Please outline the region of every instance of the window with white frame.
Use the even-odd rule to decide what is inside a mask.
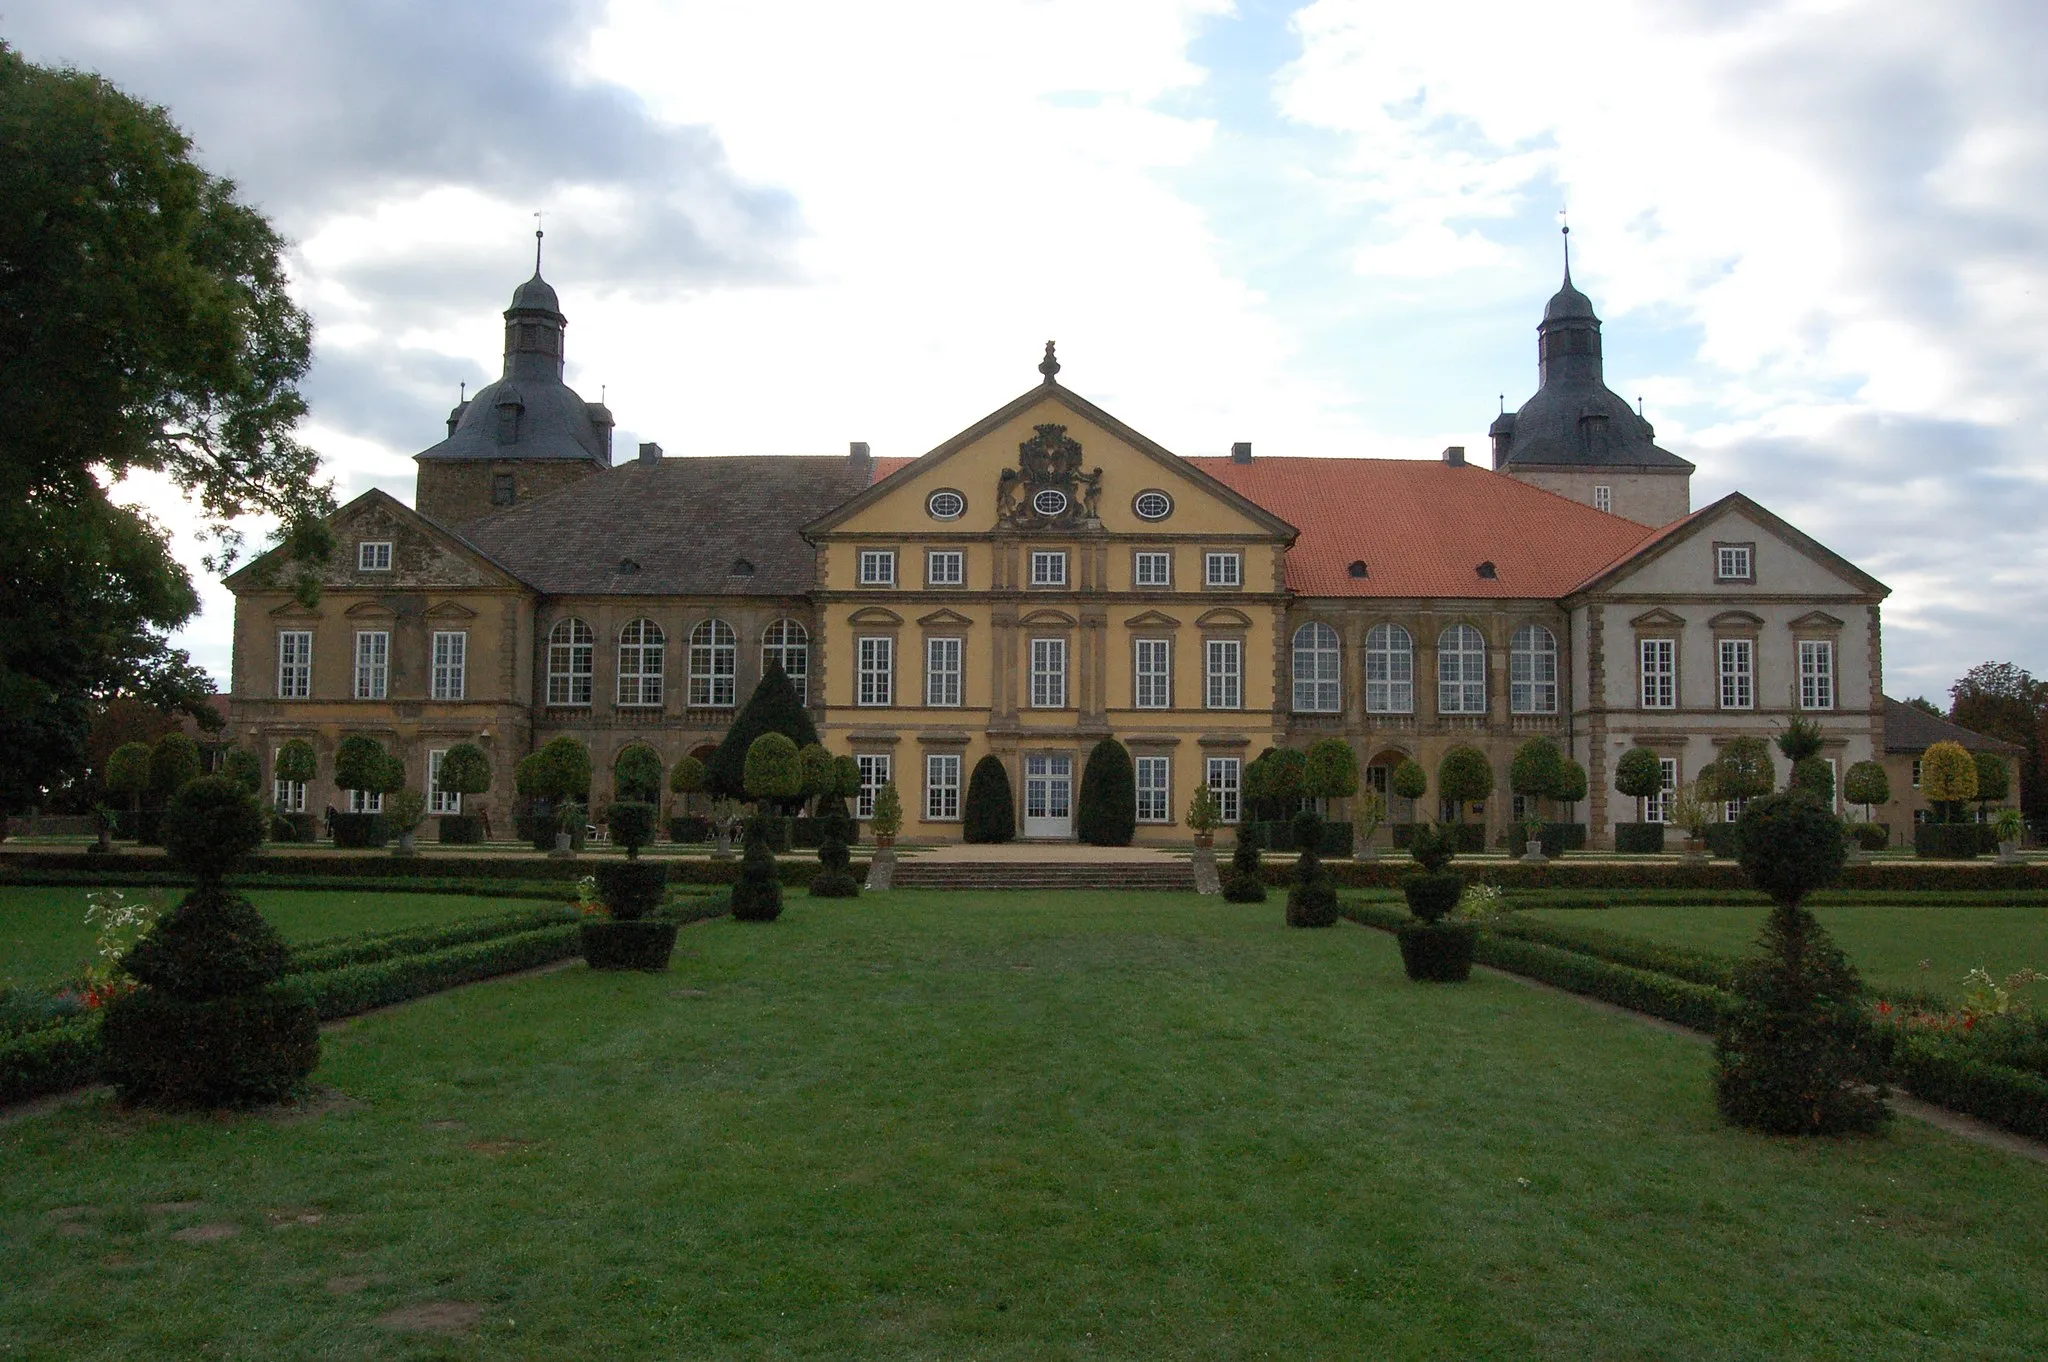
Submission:
[[[737,681],[736,677],[737,633],[727,622],[716,618],[700,621],[692,630],[689,638],[688,703],[692,708],[733,708],[736,704]]]
[[[1510,656],[1510,711],[1516,714],[1555,714],[1558,708],[1557,670],[1558,650],[1555,636],[1548,628],[1535,624],[1525,624],[1511,637]]]
[[[929,550],[927,554],[927,586],[960,586],[964,584],[964,550]]]
[[[393,545],[391,541],[367,541],[359,543],[359,557],[358,566],[360,571],[391,571],[393,561]]]
[[[623,707],[657,707],[662,704],[665,666],[665,633],[652,619],[638,618],[621,628],[618,641],[617,668],[617,704]]]
[[[1723,581],[1749,581],[1754,579],[1754,546],[1749,544],[1719,544],[1715,546],[1716,558],[1716,579]]]
[[[762,666],[764,674],[771,664],[779,665],[794,687],[800,704],[808,704],[808,634],[805,626],[796,620],[785,618],[772,622],[763,635]]]
[[[313,634],[309,631],[283,631],[278,634],[278,657],[277,696],[282,699],[309,698]]]
[[[1483,635],[1472,625],[1458,624],[1446,629],[1440,636],[1438,646],[1439,713],[1482,715],[1486,712],[1486,649]]]
[[[858,562],[858,582],[864,586],[893,586],[896,581],[896,554],[894,550],[860,550]]]
[[[558,622],[550,630],[548,652],[547,703],[551,706],[589,706],[592,702],[595,634],[582,620],[570,616]]]
[[[1911,786],[1915,789],[1920,789],[1922,773],[1922,762],[1921,758],[1914,758],[1911,764]]]
[[[1593,492],[1593,505],[1597,511],[1612,513],[1612,500],[1611,485],[1595,485]]]
[[[961,756],[957,754],[928,754],[926,760],[925,821],[957,821],[960,817]]]
[[[273,803],[278,813],[302,813],[306,811],[307,789],[306,782],[286,780],[273,776]],[[276,756],[273,752],[273,770],[275,766]]]
[[[1035,550],[1030,555],[1029,584],[1034,587],[1061,587],[1067,585],[1067,555],[1065,551]]]
[[[428,754],[428,776],[429,812],[438,815],[461,815],[462,796],[459,792],[442,790],[439,777],[446,749],[429,749]]]
[[[1236,757],[1208,757],[1206,761],[1205,780],[1217,804],[1219,822],[1236,824],[1241,816],[1241,759]]]
[[[431,638],[432,670],[432,698],[439,700],[460,700],[466,697],[466,649],[467,635],[465,631],[435,631]]]
[[[1205,641],[1205,707],[1214,710],[1235,710],[1243,707],[1243,642],[1237,639],[1210,639]]]
[[[1067,641],[1063,638],[1035,638],[1030,640],[1030,703],[1033,708],[1064,708],[1066,704],[1066,687]]]
[[[855,804],[855,816],[862,820],[872,819],[874,813],[875,797],[878,791],[891,780],[892,757],[888,754],[857,754],[856,759],[860,777],[860,784]]]
[[[1135,759],[1136,793],[1136,821],[1143,823],[1170,823],[1174,821],[1171,803],[1170,758],[1163,756],[1140,756]]]
[[[1754,641],[1749,639],[1721,639],[1718,644],[1720,691],[1720,705],[1722,709],[1746,710],[1754,707]]]
[[[384,797],[381,792],[370,792],[352,789],[349,793],[349,813],[379,813],[383,811]]]
[[[1292,660],[1293,710],[1298,713],[1335,713],[1341,711],[1340,644],[1336,631],[1325,622],[1311,621],[1300,627],[1294,634]]]
[[[1674,793],[1678,783],[1678,762],[1676,758],[1659,758],[1661,785],[1659,793],[1643,798],[1643,821],[1647,823],[1668,823]]]
[[[894,638],[889,636],[871,636],[856,639],[856,704],[869,707],[887,707],[893,703],[893,662]]]
[[[958,637],[929,637],[926,641],[925,704],[932,707],[959,707],[962,703],[962,676],[963,640]]]
[[[1747,797],[1739,799],[1734,799],[1722,801],[1723,805],[1722,813],[1724,822],[1731,824],[1739,820],[1749,801]]]
[[[1134,554],[1134,585],[1138,588],[1167,588],[1171,586],[1171,553],[1162,551],[1140,551]]]
[[[1638,640],[1640,689],[1640,706],[1645,709],[1672,709],[1677,705],[1676,670],[1676,640],[1669,638],[1643,638]]]
[[[1804,640],[1799,643],[1801,709],[1810,710],[1832,710],[1835,706],[1834,643],[1829,640]]]
[[[1366,695],[1368,712],[1406,714],[1414,712],[1414,648],[1412,636],[1400,625],[1384,623],[1375,626],[1368,632],[1366,648]]]
[[[1242,554],[1234,551],[1211,551],[1204,554],[1204,583],[1209,588],[1238,588],[1243,584]]]
[[[388,631],[360,631],[356,633],[355,699],[385,699],[388,692],[390,635]]]
[[[1842,800],[1838,762],[1835,757],[1826,757],[1825,761],[1830,771],[1831,806],[1839,812]],[[1983,820],[1986,811],[1979,809],[1979,822]]]
[[[1171,708],[1171,640],[1166,638],[1139,638],[1134,641],[1135,657],[1135,704],[1136,708],[1161,709]]]

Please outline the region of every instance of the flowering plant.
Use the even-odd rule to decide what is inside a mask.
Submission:
[[[576,901],[579,912],[586,917],[610,917],[609,909],[601,902],[595,875],[587,875],[576,881]]]
[[[88,1009],[96,1009],[136,986],[134,981],[119,972],[120,963],[127,953],[155,924],[166,909],[161,890],[131,899],[118,888],[104,888],[88,891],[85,921],[95,929],[95,960],[85,973],[81,1001]]]
[[[1506,902],[1504,891],[1497,884],[1473,883],[1464,888],[1452,916],[1458,919],[1486,925],[1505,917],[1512,911]]]

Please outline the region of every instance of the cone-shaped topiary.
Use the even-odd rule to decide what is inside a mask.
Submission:
[[[1251,821],[1239,825],[1229,871],[1224,878],[1223,893],[1227,901],[1238,903],[1261,903],[1267,900],[1267,888],[1263,879],[1259,825]]]
[[[777,919],[782,909],[782,889],[774,856],[769,845],[772,833],[765,816],[758,815],[747,824],[744,851],[738,877],[731,892],[732,915],[736,920],[765,922]]]
[[[1016,830],[1015,807],[1008,773],[1000,758],[990,753],[979,760],[972,772],[963,813],[963,837],[967,843],[1003,843],[1014,839]]]
[[[1135,771],[1128,750],[1114,738],[1103,738],[1093,747],[1085,764],[1076,806],[1076,834],[1083,843],[1099,846],[1128,846],[1135,832]]]
[[[1309,928],[1333,926],[1338,918],[1336,889],[1321,864],[1319,853],[1323,830],[1321,818],[1311,809],[1304,809],[1295,816],[1293,830],[1300,851],[1287,899],[1286,920],[1289,926]]]
[[[1469,977],[1476,943],[1476,927],[1470,923],[1444,921],[1458,904],[1465,885],[1461,873],[1447,869],[1457,847],[1457,829],[1434,823],[1421,823],[1415,828],[1410,850],[1421,870],[1403,879],[1402,889],[1414,919],[1399,925],[1397,935],[1406,974],[1411,980],[1430,982],[1461,982]]]
[[[739,712],[707,766],[707,789],[716,796],[738,799],[750,797],[745,784],[746,756],[754,743],[763,733],[776,732],[788,738],[798,749],[819,741],[815,725],[779,662],[771,661],[752,694]]]

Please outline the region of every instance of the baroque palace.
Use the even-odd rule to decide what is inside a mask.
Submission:
[[[417,455],[416,508],[371,490],[334,514],[337,551],[316,606],[297,604],[273,555],[228,578],[237,603],[229,732],[270,759],[293,736],[320,751],[320,779],[276,788],[281,808],[375,807],[330,782],[335,743],[363,731],[402,757],[436,813],[460,810],[432,785],[440,752],[467,739],[491,752],[497,784],[487,799],[508,832],[514,763],[564,732],[590,744],[602,803],[617,752],[644,740],[669,763],[714,745],[771,660],[793,677],[830,749],[858,758],[867,790],[897,781],[911,839],[957,840],[966,775],[985,753],[1006,764],[1024,837],[1068,838],[1082,760],[1104,735],[1126,743],[1136,763],[1139,840],[1172,841],[1198,781],[1236,818],[1244,764],[1266,748],[1342,736],[1377,789],[1404,757],[1434,768],[1452,744],[1482,747],[1502,782],[1483,815],[1495,832],[1516,815],[1504,781],[1512,751],[1531,735],[1550,735],[1588,770],[1590,845],[1611,847],[1615,822],[1663,819],[1665,801],[1624,798],[1613,788],[1616,758],[1638,744],[1660,754],[1668,786],[1690,779],[1734,735],[1770,736],[1795,716],[1819,721],[1835,769],[1886,753],[1878,581],[1739,493],[1693,510],[1688,462],[1655,445],[1653,427],[1603,382],[1600,319],[1567,274],[1538,327],[1538,391],[1491,426],[1490,468],[1452,447],[1434,460],[1273,458],[1239,442],[1226,457],[1176,455],[1062,384],[1051,343],[1030,389],[916,459],[877,459],[859,442],[843,457],[667,457],[652,443],[614,464],[611,414],[563,383],[565,316],[537,270],[505,311],[504,374],[449,413],[446,438]]]

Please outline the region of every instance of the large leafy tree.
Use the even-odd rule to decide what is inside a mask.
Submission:
[[[2048,722],[2048,683],[2033,678],[2026,670],[2008,662],[1984,662],[1970,669],[1951,688],[1950,720],[1964,728],[2021,745],[2027,750],[2020,769],[2020,797],[2029,816],[2048,816]]]
[[[212,547],[209,570],[226,570],[241,548],[235,522],[251,514],[272,518],[302,565],[324,558],[331,490],[317,478],[317,458],[291,435],[305,408],[296,386],[309,364],[311,321],[288,297],[281,240],[259,212],[237,200],[233,183],[202,171],[167,111],[131,97],[90,73],[38,67],[0,43],[0,392],[7,394],[7,419],[0,423],[0,808],[26,803],[82,766],[93,703],[121,693],[198,714],[211,683],[166,636],[197,610],[197,597],[159,524],[110,498],[108,486],[134,472],[158,473],[198,503]]]

